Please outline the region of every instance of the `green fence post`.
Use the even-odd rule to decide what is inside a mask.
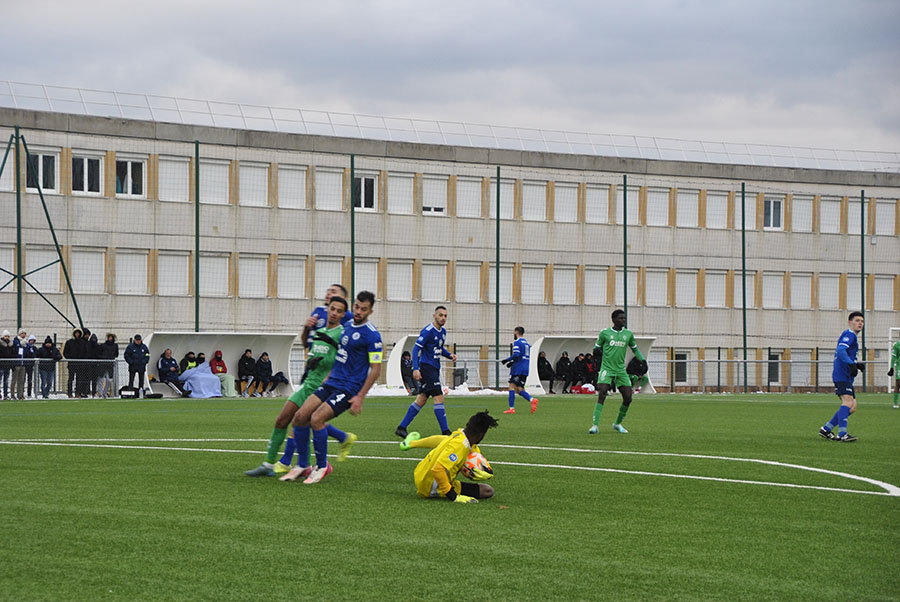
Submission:
[[[195,209],[194,258],[194,269],[195,273],[194,286],[195,290],[194,295],[195,299],[195,319],[194,332],[200,332],[200,224],[200,181],[199,158],[199,141],[195,139],[195,159],[194,157],[195,177]]]
[[[21,329],[22,325],[22,296],[23,282],[22,247],[21,216],[21,197],[20,152],[19,148],[20,142],[20,130],[18,124],[15,127],[15,174],[16,196],[16,230],[17,234],[16,257],[16,288],[17,310],[17,331]]]
[[[623,302],[623,310],[626,316],[626,322],[628,317],[628,258],[627,244],[628,222],[627,183],[627,175],[623,175]],[[674,379],[673,381],[673,391],[674,389]]]
[[[742,227],[741,232],[742,262],[742,297],[743,341],[743,371],[744,393],[748,393],[747,358],[747,302],[746,279],[746,225],[745,196],[745,182],[741,183],[741,221]]]
[[[355,155],[351,153],[350,158],[350,242],[351,250],[350,283],[351,299],[349,300],[350,304],[355,297],[355,211],[356,198],[354,198],[355,174]],[[362,196],[362,182],[359,191],[360,199]]]
[[[499,333],[500,329],[500,255],[501,233],[500,225],[501,195],[501,187],[500,183],[501,169],[498,164],[496,171],[496,213],[495,211],[496,229],[495,272],[495,383],[499,390],[500,386],[499,367],[500,353]]]
[[[860,310],[865,316],[866,308],[866,283],[865,260],[865,229],[866,225],[865,196],[864,190],[860,190],[860,196],[861,210],[860,217],[860,244],[861,254],[860,259],[861,263],[860,272],[860,291],[861,297]],[[864,364],[867,358],[866,353],[866,336],[865,329],[862,330],[862,355],[861,360]],[[867,371],[862,371],[862,391],[865,392],[867,387]]]

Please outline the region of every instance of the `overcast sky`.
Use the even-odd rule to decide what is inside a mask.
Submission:
[[[430,1],[260,0],[256,2],[159,0],[151,2],[0,0],[5,26],[0,78],[16,81],[301,108],[591,132],[870,150],[900,150],[900,2],[893,0],[608,1]]]

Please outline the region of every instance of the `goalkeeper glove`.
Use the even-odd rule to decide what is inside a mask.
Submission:
[[[477,469],[472,469],[469,477],[471,481],[480,482],[487,481],[493,477],[493,473],[488,471]]]
[[[894,368],[892,367],[891,367],[888,372],[887,375],[889,376],[893,376],[894,372]]]
[[[861,372],[865,372],[865,370],[866,368],[864,363],[856,363],[855,365],[857,369]]]
[[[478,503],[478,499],[473,497],[459,494],[453,501],[456,503]]]
[[[649,369],[648,364],[646,360],[641,360],[641,364],[642,372],[639,376],[644,376],[642,375],[648,374],[647,373]]]
[[[318,365],[319,365],[324,358],[321,356],[317,356],[310,359],[308,363],[308,367],[309,371],[315,370]]]

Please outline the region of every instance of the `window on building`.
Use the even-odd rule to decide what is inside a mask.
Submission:
[[[809,387],[813,385],[812,374],[811,350],[807,349],[792,349],[791,356],[791,362],[789,366],[790,374],[790,384],[794,387]]]
[[[387,263],[387,299],[397,301],[407,301],[412,300],[412,286],[413,262],[404,260],[389,260]]]
[[[865,228],[865,232],[868,233],[866,221],[868,214],[868,202],[864,212],[858,197],[850,197],[848,205],[848,234],[857,235],[861,233],[861,226]],[[863,221],[861,224],[861,213],[863,216]]]
[[[676,223],[678,227],[698,227],[698,219],[699,191],[687,189],[684,190],[678,189],[676,199]]]
[[[355,276],[355,290],[357,295],[361,291],[369,291],[375,294],[376,298],[380,298],[378,292],[378,259],[366,258],[363,259],[357,258],[354,266]]]
[[[304,166],[280,164],[278,168],[278,206],[282,208],[291,209],[306,209],[307,168]]]
[[[895,234],[895,211],[896,201],[882,202],[878,201],[876,204],[875,234],[891,236]]]
[[[501,178],[500,189],[500,219],[513,219],[514,215],[514,200],[515,184],[514,180],[510,179]],[[489,217],[493,219],[496,218],[497,210],[497,195],[496,178],[492,178],[490,182],[490,194]]]
[[[205,254],[201,253],[200,258],[199,292],[201,297],[227,297],[229,293],[229,256],[225,254]]]
[[[239,269],[238,280],[238,293],[240,298],[262,298],[267,297],[268,292],[267,288],[268,280],[268,257],[265,255],[258,255],[240,254],[238,264]]]
[[[845,309],[852,310],[859,310],[863,308],[861,300],[862,289],[861,288],[861,280],[859,275],[848,274],[847,278],[846,301],[846,305]]]
[[[158,295],[163,296],[183,296],[189,294],[189,255],[185,253],[160,251],[158,255]]]
[[[513,266],[508,264],[501,264],[500,271],[500,303],[507,304],[512,303],[513,295],[512,296]],[[494,265],[491,265],[489,271],[488,290],[489,288],[489,302],[496,303],[496,270]]]
[[[819,309],[837,309],[840,307],[839,300],[839,293],[840,279],[838,274],[820,274],[818,280],[819,287],[818,302]]]
[[[268,205],[268,192],[269,166],[264,163],[254,163],[241,161],[239,164],[239,204],[242,206],[265,207]]]
[[[446,215],[448,191],[448,176],[437,176],[425,175],[422,180],[423,189],[422,210],[424,215]]]
[[[84,194],[101,194],[102,190],[102,157],[96,156],[73,154],[72,161],[72,187],[73,193]]]
[[[146,295],[148,291],[147,269],[148,265],[148,252],[140,250],[117,249],[115,257],[116,294],[123,295]]]
[[[784,273],[779,273],[765,272],[763,275],[763,308],[783,308],[783,299]]]
[[[572,223],[577,221],[577,204],[578,188],[577,184],[567,183],[556,183],[554,189],[554,221],[568,223]]]
[[[782,223],[783,197],[767,195],[764,198],[764,221],[763,223],[764,229],[775,230],[780,230],[783,228]]]
[[[12,152],[7,158],[6,164],[0,173],[0,190],[7,191],[13,191],[15,184],[14,174],[15,168],[13,167],[14,163],[12,159]]]
[[[523,199],[522,216],[525,221],[546,221],[546,208],[547,186],[546,182],[538,182],[526,181],[523,185]]]
[[[646,306],[660,307],[667,305],[667,270],[648,268],[645,273]],[[629,304],[633,304],[636,298],[629,293]],[[621,282],[617,281],[617,289]],[[617,300],[619,296],[618,289],[617,292]]]
[[[536,265],[524,265],[521,271],[521,289],[522,303],[529,304],[540,304],[544,303],[544,285],[545,267]]]
[[[584,274],[584,303],[587,305],[607,305],[607,279],[608,269],[605,267],[585,267]]]
[[[279,298],[296,299],[301,299],[306,297],[306,257],[279,255],[277,259],[277,293]],[[339,282],[340,278],[332,282]]]
[[[808,273],[791,273],[791,309],[811,309],[812,275]]]
[[[363,174],[355,173],[351,190],[353,205],[356,209],[363,211],[377,211],[377,175],[373,174]]]
[[[639,225],[639,212],[640,188],[629,186],[627,192],[628,216],[628,225]],[[616,224],[624,224],[624,215],[623,211],[625,204],[624,186],[618,185],[617,190],[616,219]]]
[[[649,356],[647,359],[649,366],[649,370],[648,374],[651,382],[658,386],[671,385],[671,368],[666,349],[662,348],[650,349]]]
[[[146,188],[145,171],[145,161],[140,159],[125,159],[117,158],[116,163],[116,193],[118,196],[137,197],[143,197]]]
[[[191,199],[189,189],[190,183],[190,159],[178,157],[169,157],[159,156],[159,163],[158,185],[159,193],[159,200],[164,201],[187,202]]]
[[[575,266],[566,266],[556,265],[553,269],[553,301],[555,305],[574,305],[576,301],[576,278],[577,270]]]
[[[754,295],[755,287],[755,272],[747,270],[742,282],[742,275],[740,271],[735,271],[734,286],[734,308],[743,308],[744,282],[746,286],[746,292],[747,308],[754,308],[755,299]]]
[[[825,233],[840,233],[840,223],[841,199],[832,197],[822,197],[820,200],[820,232]]]
[[[669,189],[665,188],[649,188],[647,192],[647,202],[646,215],[647,225],[652,226],[668,226],[669,194]],[[629,205],[631,202],[631,198],[629,198]]]
[[[781,352],[768,352],[767,375],[767,380],[768,384],[780,384],[781,376],[780,378]]]
[[[457,203],[456,212],[458,217],[481,217],[482,213],[482,186],[480,178],[470,177],[457,177]]]
[[[23,291],[30,293],[34,292],[33,288],[44,294],[60,292],[60,266],[56,250],[51,247],[39,247],[27,246],[25,254],[25,272],[27,273],[43,268],[27,276],[27,280],[32,286],[24,285]]]
[[[15,272],[15,265],[16,261],[15,254],[15,247],[8,245],[0,245],[0,287],[6,286],[0,290],[0,293],[6,292],[10,293],[15,291],[15,282],[10,282]]]
[[[413,212],[414,182],[414,178],[413,174],[392,173],[388,175],[387,190],[387,212],[393,214],[402,214],[411,215]]]
[[[593,223],[604,224],[609,222],[609,186],[598,184],[587,184],[585,188],[585,218],[587,223]]]
[[[705,291],[705,306],[713,308],[724,308],[726,305],[726,271],[708,270],[706,272]]]
[[[728,225],[727,219],[728,209],[728,193],[720,191],[707,191],[706,198],[706,227],[709,229],[727,229]]]
[[[200,183],[199,196],[201,204],[225,205],[229,204],[229,175],[230,165],[228,161],[220,160],[216,161],[212,160],[201,160],[199,167],[199,175]]]
[[[457,262],[455,270],[456,274],[456,284],[455,289],[457,302],[480,302],[480,265],[476,263]]]
[[[634,306],[638,305],[637,292],[638,270],[629,268],[628,273],[628,306]],[[616,268],[616,305],[621,306],[625,304],[624,295],[624,276],[622,268]]]
[[[447,262],[428,262],[423,262],[421,268],[421,297],[423,301],[438,302],[446,301],[447,297],[446,291],[447,279]]]
[[[315,207],[320,210],[339,211],[343,209],[342,194],[343,170],[333,168],[317,167],[315,174]],[[316,294],[320,294],[317,287]]]
[[[689,270],[679,270],[676,274],[676,306],[681,307],[695,307],[697,304],[697,271]]]
[[[105,275],[106,269],[105,250],[95,249],[73,248],[70,254],[70,279],[73,291],[77,293],[105,293]]]
[[[328,287],[333,284],[343,282],[342,273],[343,263],[342,259],[334,257],[317,257],[315,260],[315,279],[314,290],[310,292],[317,299],[322,299]],[[364,290],[357,286],[357,291]],[[349,298],[347,303],[353,303]]]
[[[681,350],[676,350],[674,354],[674,372],[676,385],[686,385],[689,383],[688,378],[689,368],[690,352]]]
[[[26,191],[36,192],[40,186],[42,192],[54,193],[58,191],[58,153],[54,152],[37,152],[33,154],[28,154],[26,158]]]
[[[795,195],[792,199],[792,207],[791,211],[792,219],[791,229],[795,232],[812,232],[813,220],[813,200],[812,196],[806,195]]]
[[[874,281],[874,289],[873,293],[874,301],[874,310],[880,310],[889,311],[893,309],[893,286],[894,278],[890,276],[875,276]]]

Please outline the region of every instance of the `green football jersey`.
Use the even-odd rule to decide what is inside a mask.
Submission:
[[[330,329],[324,328],[317,330],[316,337],[321,333],[334,341],[335,345],[333,346],[324,341],[314,338],[307,359],[307,363],[318,356],[322,358],[314,369],[308,374],[307,378],[314,382],[321,384],[332,368],[343,331],[343,325],[338,325]]]
[[[626,367],[625,360],[627,348],[631,348],[635,356],[640,360],[644,359],[636,344],[632,332],[627,329],[617,331],[610,327],[602,331],[599,335],[594,347],[602,349],[602,361],[599,371],[606,371],[612,373],[625,371]]]
[[[890,367],[900,371],[900,341],[894,342],[891,352]],[[900,376],[897,377],[900,378]]]

